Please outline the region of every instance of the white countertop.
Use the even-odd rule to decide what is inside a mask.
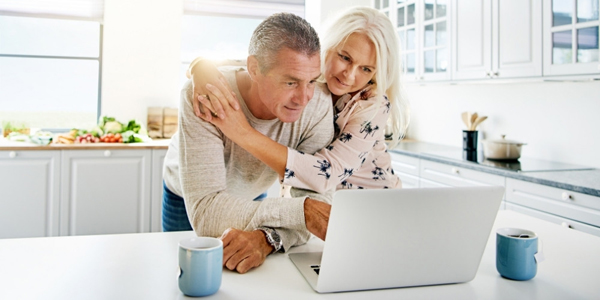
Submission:
[[[270,255],[261,267],[242,275],[224,269],[222,285],[219,291],[206,299],[434,299],[600,299],[600,238],[510,211],[500,211],[489,239],[476,277],[473,281],[463,284],[330,294],[319,294],[313,291],[285,254]],[[177,285],[178,263],[177,259],[178,240],[193,236],[193,232],[177,232],[41,238],[0,240],[0,299],[185,299]],[[500,277],[495,268],[495,228],[518,227],[535,231],[541,239],[546,260],[539,264],[537,276],[529,281],[521,282],[508,280]],[[308,244],[293,248],[291,252],[304,251],[321,251],[323,242],[313,237]]]

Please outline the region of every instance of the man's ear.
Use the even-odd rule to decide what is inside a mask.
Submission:
[[[255,81],[257,74],[258,76],[258,72],[260,72],[257,58],[253,55],[247,57],[247,64],[248,72],[250,76],[251,80]]]

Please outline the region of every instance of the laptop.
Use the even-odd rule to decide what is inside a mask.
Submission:
[[[420,189],[339,190],[334,194],[325,245],[322,252],[290,253],[289,257],[314,290],[323,293],[461,283],[470,281],[475,277],[504,193],[504,188],[497,186],[480,187],[432,188]]]

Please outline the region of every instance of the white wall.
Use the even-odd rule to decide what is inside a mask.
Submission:
[[[105,0],[103,43],[102,86],[102,101],[101,114],[115,117],[123,123],[135,118],[143,124],[147,123],[147,106],[164,106],[177,107],[180,87],[180,59],[182,0]]]
[[[490,117],[480,128],[488,137],[497,137],[501,134],[506,134],[508,138],[528,143],[523,150],[523,156],[591,166],[600,168],[600,116],[600,82],[571,83],[539,82],[538,83],[431,85],[407,85],[406,89],[412,105],[412,120],[408,138],[460,147],[463,125],[459,116],[462,111],[475,111]],[[180,87],[180,27],[182,12],[182,0],[105,0],[103,61],[102,114],[114,116],[123,121],[135,118],[146,124],[147,106],[166,106],[177,107]],[[316,27],[332,13],[349,6],[360,5],[370,5],[370,0],[345,1],[341,0],[307,0],[306,18]]]
[[[356,6],[371,6],[371,0],[305,0],[305,19],[320,33],[322,26],[327,19],[339,11],[349,7]]]
[[[407,85],[406,90],[410,100],[412,120],[408,135],[411,139],[460,147],[462,146],[462,131],[464,127],[460,115],[463,111],[477,112],[489,117],[479,128],[487,138],[500,138],[500,134],[506,134],[508,138],[528,143],[522,149],[522,156],[595,167],[600,169],[600,82],[595,82],[555,82],[447,85]]]

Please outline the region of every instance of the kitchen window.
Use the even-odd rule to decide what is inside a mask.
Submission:
[[[30,0],[14,1],[0,0],[0,121],[17,127],[40,128],[47,130],[63,130],[67,128],[87,128],[96,124],[100,112],[101,58],[103,0],[51,0],[42,2]]]
[[[181,80],[182,84],[187,80],[185,73],[190,64],[196,57],[200,56],[220,62],[226,65],[245,65],[248,54],[248,47],[253,31],[266,17],[279,12],[288,12],[304,17],[304,0],[291,0],[253,1],[249,0],[241,1],[222,0],[217,2],[208,0],[184,0],[184,14],[182,22],[181,63]]]

